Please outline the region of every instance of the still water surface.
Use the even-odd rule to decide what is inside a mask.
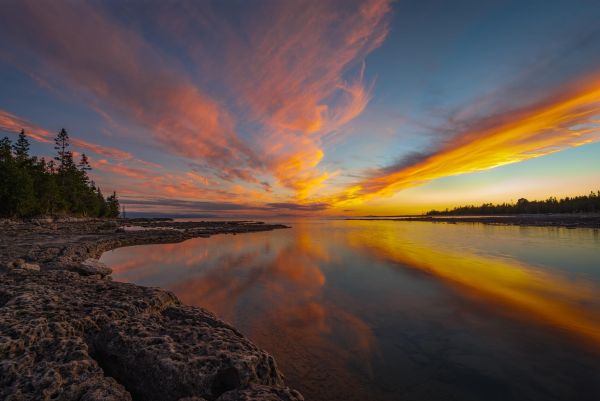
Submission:
[[[114,269],[114,279],[173,290],[184,303],[205,307],[241,330],[246,336],[274,355],[289,385],[301,391],[307,400],[463,400],[600,400],[600,239],[598,230],[416,222],[300,220],[287,222],[293,228],[266,232],[192,239],[179,244],[132,246],[105,253],[101,260]]]

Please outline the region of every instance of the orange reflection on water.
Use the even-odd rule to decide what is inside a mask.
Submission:
[[[421,241],[409,230],[400,230],[392,224],[378,227],[378,235],[374,235],[367,229],[350,231],[349,241],[353,246],[368,250],[374,257],[386,259],[430,274],[450,284],[464,295],[473,296],[496,305],[495,311],[499,313],[507,313],[531,320],[547,323],[590,342],[596,347],[600,346],[600,313],[598,309],[597,298],[600,288],[582,280],[570,280],[562,275],[539,269],[511,259],[479,255],[462,249],[453,251],[430,245],[425,241]]]

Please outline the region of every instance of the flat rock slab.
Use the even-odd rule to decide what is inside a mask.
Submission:
[[[0,390],[0,398],[4,400],[126,400],[175,401],[187,397],[216,400],[225,395],[232,400],[231,391],[241,391],[253,385],[265,386],[268,396],[265,400],[290,398],[271,398],[279,394],[291,393],[284,384],[273,357],[253,344],[232,327],[218,319],[207,310],[182,305],[171,292],[82,276],[73,272],[59,270],[42,272],[13,270],[0,276]]]

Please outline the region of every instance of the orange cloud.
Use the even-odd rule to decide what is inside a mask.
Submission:
[[[26,120],[4,110],[0,110],[0,130],[15,133],[19,133],[23,128],[31,139],[44,143],[53,143],[55,135],[46,129],[41,128]],[[116,148],[104,146],[92,143],[76,138],[71,138],[71,144],[78,148],[93,152],[99,155],[119,160],[126,160],[133,159],[133,154]]]
[[[362,181],[350,186],[328,201],[338,205],[364,201],[377,196],[389,196],[403,189],[419,185],[438,178],[480,171],[553,153],[569,147],[575,147],[600,140],[600,127],[597,119],[600,112],[600,79],[592,78],[568,87],[541,103],[490,118],[472,129],[458,134],[438,151],[425,155],[418,155],[414,160],[381,170]]]
[[[319,170],[319,165],[324,156],[323,137],[336,131],[362,113],[370,100],[372,87],[364,78],[364,58],[382,43],[388,33],[388,18],[391,8],[388,0],[335,0],[331,1],[273,2],[260,13],[251,14],[241,22],[242,26],[231,26],[217,15],[199,11],[194,7],[175,9],[160,15],[159,23],[170,35],[176,45],[187,48],[191,58],[206,75],[223,77],[227,88],[233,95],[232,103],[239,107],[251,122],[262,126],[257,134],[252,136],[255,151],[265,172],[272,174],[282,186],[293,191],[297,200],[303,200],[333,174]],[[223,42],[224,51],[207,58],[210,46],[196,39],[219,31],[219,40]]]
[[[254,110],[257,117],[278,132],[288,130],[309,134],[337,129],[366,105],[368,89],[363,84],[362,70],[356,79],[349,83],[344,79],[344,75],[350,67],[359,63],[373,50],[381,44],[387,33],[386,15],[391,11],[388,0],[369,0],[362,2],[280,2],[268,14],[270,25],[260,21],[261,27],[254,26],[249,39],[251,46],[241,49],[243,58],[255,61],[249,65],[238,65],[236,84],[247,104]]]
[[[23,128],[28,136],[37,141],[45,143],[52,143],[52,135],[47,131],[34,126],[28,121],[6,111],[0,109],[0,130],[13,133],[19,133]]]
[[[240,51],[253,63],[237,72],[236,85],[245,102],[267,129],[267,133],[258,141],[274,155],[267,158],[267,166],[282,185],[295,191],[297,199],[301,201],[333,174],[319,171],[318,166],[324,156],[322,137],[337,130],[362,113],[370,99],[370,86],[364,83],[364,62],[357,77],[348,82],[344,77],[352,67],[360,63],[369,53],[380,45],[387,34],[387,16],[390,11],[388,0],[371,0],[360,3],[314,2],[303,3],[289,2],[279,3],[269,16],[272,22],[267,28],[253,29],[250,43],[254,45]]]
[[[124,25],[100,4],[54,2],[41,9],[32,1],[25,0],[10,5],[1,31],[10,37],[12,59],[24,69],[50,86],[67,83],[110,123],[113,111],[148,129],[155,140],[171,152],[194,159],[216,177],[226,181],[242,181],[257,185],[256,176],[271,173],[281,185],[294,191],[297,200],[302,200],[334,174],[318,169],[324,154],[322,139],[362,113],[371,97],[371,85],[364,79],[364,58],[381,44],[388,32],[389,0],[272,2],[263,10],[244,19],[242,27],[229,27],[224,19],[214,18],[214,29],[222,35],[223,47],[212,57],[206,57],[207,44],[202,38],[206,36],[212,8],[205,5],[175,5],[167,10],[159,6],[149,6],[146,11],[160,20],[155,29],[170,30],[176,40],[174,47],[188,49],[199,70],[205,69],[204,65],[214,63],[211,82],[225,86],[227,91],[236,95],[231,106],[240,106],[247,121],[260,127],[248,134],[253,147],[239,136],[234,113],[200,87],[195,78],[173,55],[162,52],[135,29]],[[97,153],[107,158],[126,159],[116,154],[100,153],[103,149],[95,149]],[[152,33],[164,36],[165,31]],[[88,46],[94,42],[93,52]]]
[[[199,174],[192,171],[189,171],[185,174],[189,177],[194,181],[196,181],[204,185],[208,185],[209,183],[208,179],[205,177]]]
[[[190,158],[203,158],[222,171],[234,168],[241,170],[260,166],[253,153],[235,134],[233,118],[219,103],[201,91],[190,79],[178,62],[161,53],[147,42],[142,35],[113,18],[100,4],[55,2],[41,8],[34,2],[25,0],[11,5],[9,11],[10,18],[2,19],[3,29],[12,39],[15,54],[36,55],[38,63],[20,63],[24,69],[37,68],[40,75],[54,77],[47,82],[67,82],[89,100],[95,109],[109,110],[118,113],[150,130],[157,141],[171,151]],[[92,52],[90,43],[94,44]]]
[[[93,163],[94,167],[102,171],[109,172],[117,176],[124,176],[129,178],[142,179],[150,179],[156,176],[156,174],[144,169],[135,168],[120,164],[114,164],[110,163],[105,159],[94,160]]]

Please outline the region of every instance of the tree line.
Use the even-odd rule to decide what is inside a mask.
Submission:
[[[551,197],[545,200],[537,201],[529,201],[524,198],[519,199],[516,203],[505,203],[499,204],[485,203],[479,206],[470,205],[457,207],[450,210],[446,209],[442,211],[432,210],[425,214],[429,216],[444,215],[494,215],[517,214],[534,214],[557,213],[600,213],[600,191],[595,192],[591,191],[589,195],[585,195],[561,198]]]
[[[75,162],[73,153],[70,149],[69,135],[63,128],[54,139],[56,153],[53,159],[48,161],[29,154],[30,143],[23,129],[14,144],[7,136],[0,140],[0,217],[67,216],[94,217],[117,217],[119,213],[119,203],[116,192],[105,198],[101,191],[89,177],[88,172],[92,169],[86,155],[82,154],[79,161]]]

